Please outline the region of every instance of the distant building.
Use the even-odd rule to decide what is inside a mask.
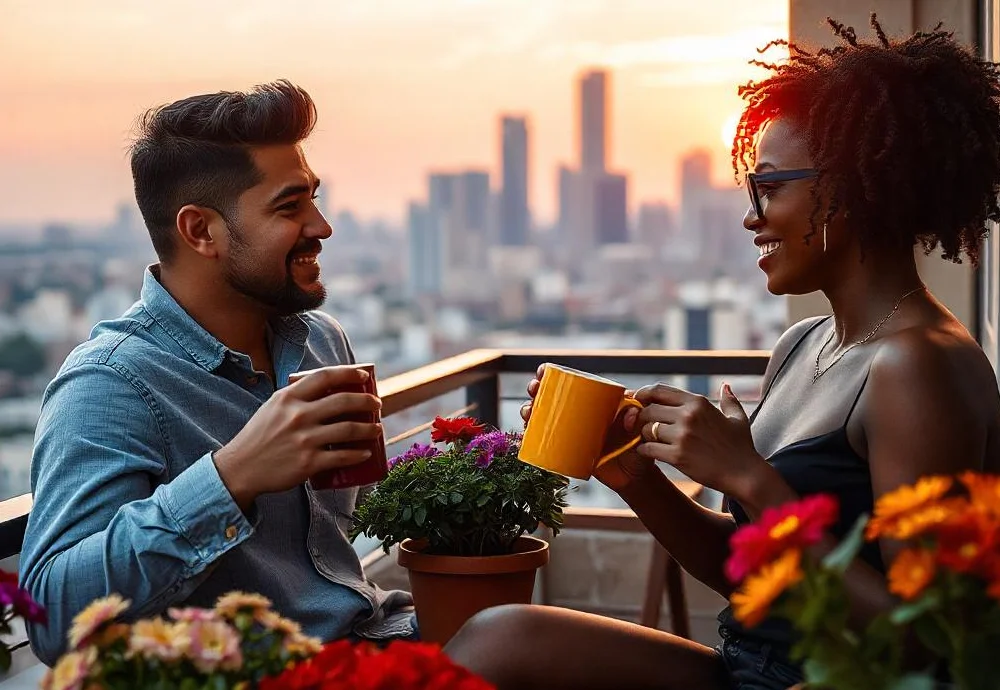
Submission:
[[[418,203],[410,203],[408,210],[409,261],[408,292],[411,298],[440,295],[442,288],[443,249],[441,245],[442,238],[429,207]]]
[[[580,168],[587,171],[602,172],[607,169],[607,137],[608,125],[607,88],[608,72],[597,70],[586,72],[579,81],[580,145]]]
[[[522,117],[504,116],[501,120],[501,189],[499,229],[500,233],[500,244],[507,246],[518,246],[527,244],[529,227],[528,196],[528,131],[526,119]]]
[[[626,175],[610,174],[600,175],[595,181],[594,194],[595,238],[598,245],[627,243],[629,239],[628,224],[627,179]]]

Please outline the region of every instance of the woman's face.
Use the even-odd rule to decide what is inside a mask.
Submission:
[[[774,294],[804,294],[821,289],[830,266],[832,253],[837,250],[833,245],[834,233],[828,233],[827,247],[824,252],[822,214],[817,215],[815,233],[810,222],[815,204],[812,193],[815,177],[782,182],[758,182],[758,192],[764,217],[760,219],[751,205],[743,221],[744,228],[754,233],[754,242],[759,250],[758,265],[767,277],[767,289]],[[805,138],[790,121],[776,120],[766,126],[759,139],[754,173],[762,173],[813,168]]]

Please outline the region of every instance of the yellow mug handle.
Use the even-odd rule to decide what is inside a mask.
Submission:
[[[595,465],[595,469],[599,467],[637,445],[641,439],[641,429],[639,429],[633,438],[621,446],[600,457]],[[624,397],[615,414],[615,419],[624,410],[629,407],[643,408],[643,404],[631,397]]]

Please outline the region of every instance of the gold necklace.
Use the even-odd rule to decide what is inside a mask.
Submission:
[[[832,340],[837,329],[833,329],[825,342],[818,352],[816,357],[814,374],[813,375],[813,384],[824,374],[837,363],[850,351],[856,347],[869,341],[881,328],[898,310],[903,301],[911,295],[926,288],[922,285],[905,293],[895,304],[891,311],[886,314],[875,326],[871,331],[860,340],[852,344],[840,352],[826,367],[821,370],[820,365],[820,360],[823,353]]]

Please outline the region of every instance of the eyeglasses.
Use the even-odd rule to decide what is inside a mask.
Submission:
[[[746,176],[746,184],[750,198],[752,207],[758,219],[764,220],[764,213],[759,192],[759,184],[777,183],[809,178],[817,176],[819,172],[814,169],[779,170],[761,173],[748,172]]]

